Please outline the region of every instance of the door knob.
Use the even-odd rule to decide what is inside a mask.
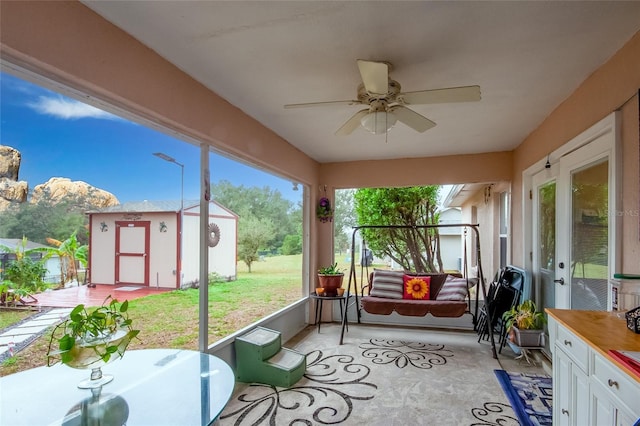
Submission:
[[[558,284],[564,285],[565,283],[563,278],[558,279],[554,280],[555,283],[560,283]]]

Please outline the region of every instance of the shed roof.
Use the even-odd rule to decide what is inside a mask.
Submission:
[[[161,212],[172,212],[176,213],[180,212],[181,203],[180,200],[156,200],[152,201],[146,200],[138,201],[129,202],[96,210],[88,211],[87,214],[102,213],[130,213],[134,212],[138,213]],[[199,209],[200,204],[200,200],[184,200],[184,210]],[[216,205],[226,211],[231,215],[237,217],[237,215],[233,212],[219,203],[212,200],[211,203]]]

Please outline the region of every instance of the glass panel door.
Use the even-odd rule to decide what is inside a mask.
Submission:
[[[535,299],[539,310],[544,311],[545,308],[554,308],[556,297],[555,270],[556,264],[556,181],[557,166],[552,169],[545,169],[533,177],[533,208],[534,238],[532,255],[533,259],[533,268],[535,291]],[[550,339],[546,338],[545,351],[550,354],[549,345]],[[545,325],[545,331],[548,336],[548,329]]]
[[[609,216],[610,206],[615,203],[614,192],[610,189],[615,185],[612,160],[612,142],[609,134],[595,139],[588,144],[567,154],[560,159],[558,177],[556,211],[557,228],[556,251],[556,307],[561,309],[608,310],[609,298],[608,279],[612,273],[615,256],[611,243],[610,235],[615,227],[615,219]]]
[[[608,298],[608,178],[609,161],[605,159],[593,164],[571,172],[571,268],[570,273],[571,309],[594,310],[606,310]]]
[[[544,184],[538,188],[538,215],[539,219],[538,234],[537,259],[540,284],[540,297],[541,309],[555,307],[555,273],[556,221],[556,180]]]

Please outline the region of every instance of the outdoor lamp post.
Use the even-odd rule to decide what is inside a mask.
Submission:
[[[180,163],[170,156],[166,154],[159,152],[155,152],[153,155],[166,161],[178,165],[181,169],[181,186],[180,209],[180,224],[179,247],[179,261],[178,270],[180,287],[181,289],[183,284],[182,269],[183,247],[183,226],[184,204],[184,164]]]

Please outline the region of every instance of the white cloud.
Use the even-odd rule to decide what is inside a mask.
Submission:
[[[30,107],[39,113],[65,119],[72,119],[90,118],[116,120],[121,119],[112,114],[78,101],[60,96],[58,97],[52,97],[40,96],[37,101],[29,104]]]

